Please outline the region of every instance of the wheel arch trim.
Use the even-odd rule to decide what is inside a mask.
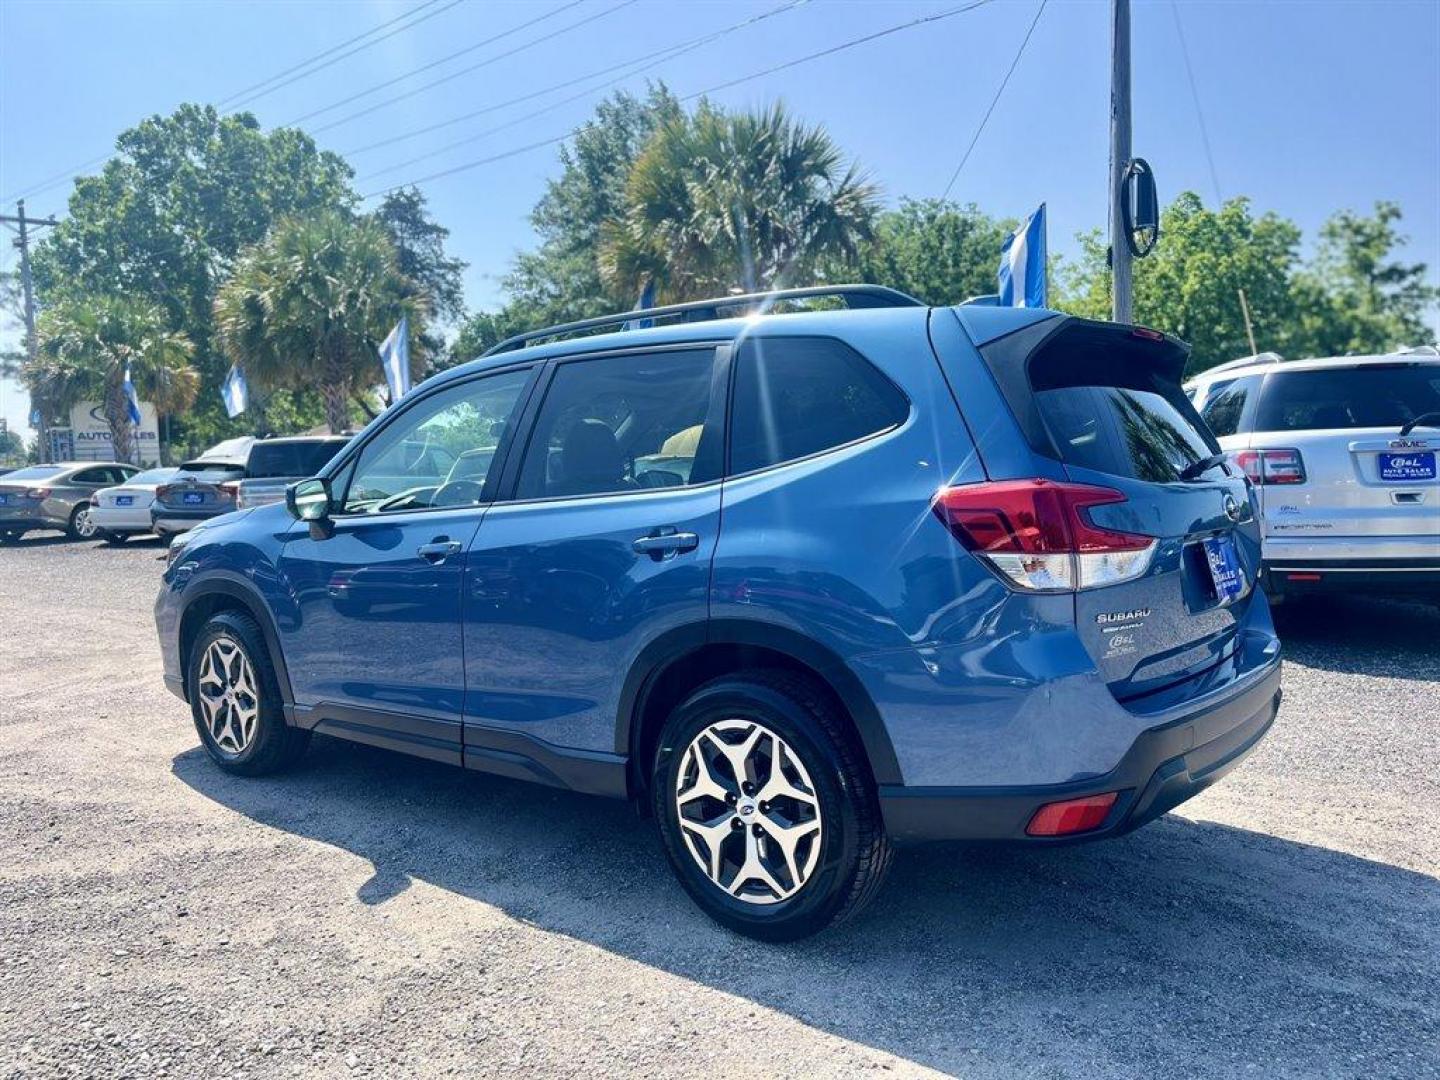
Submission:
[[[187,618],[198,603],[222,597],[234,600],[255,619],[260,628],[279,682],[283,700],[282,705],[288,718],[294,698],[289,677],[274,618],[265,602],[248,583],[228,577],[211,576],[187,589],[177,629],[177,647],[182,649],[180,657],[182,676],[187,701],[189,694],[189,657],[183,653]]]
[[[892,741],[871,696],[853,670],[832,649],[800,632],[789,628],[755,620],[724,618],[682,625],[666,632],[643,649],[631,666],[618,701],[615,751],[628,756],[636,770],[633,775],[643,783],[646,779],[639,775],[638,745],[648,698],[662,674],[675,664],[706,647],[718,645],[751,646],[778,653],[815,672],[837,696],[853,722],[876,784],[897,785],[904,784]]]

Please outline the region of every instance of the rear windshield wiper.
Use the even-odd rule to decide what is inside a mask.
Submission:
[[[1440,412],[1428,412],[1414,418],[1402,426],[1399,432],[1400,437],[1408,436],[1417,426],[1434,427],[1440,427]]]
[[[1211,468],[1225,463],[1228,459],[1228,455],[1222,452],[1213,454],[1192,463],[1183,469],[1178,476],[1180,481],[1190,481],[1196,479]]]

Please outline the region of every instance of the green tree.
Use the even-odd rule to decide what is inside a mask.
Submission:
[[[402,316],[408,316],[412,330],[411,360],[415,375],[424,370],[424,350],[414,347],[422,338],[428,301],[419,288],[399,271],[397,252],[384,226],[373,217],[356,217],[330,209],[306,216],[282,219],[263,241],[243,251],[233,276],[220,288],[215,303],[215,333],[222,353],[262,389],[317,387],[331,432],[339,434],[349,428],[350,400],[383,379],[378,360],[378,345]]]
[[[133,459],[133,440],[123,380],[128,372],[140,399],[153,401],[158,411],[172,413],[190,406],[198,390],[198,376],[189,363],[193,348],[187,337],[170,329],[164,311],[144,299],[108,295],[65,300],[45,310],[38,319],[39,352],[35,362],[22,367],[24,380],[34,393],[54,411],[63,411],[79,401],[99,400],[103,406],[117,461]]]
[[[431,324],[424,332],[420,345],[432,363],[442,363],[446,353],[440,327],[460,324],[466,316],[463,279],[466,263],[447,254],[444,246],[450,231],[435,222],[427,210],[425,196],[413,187],[388,193],[374,213],[374,217],[386,230],[396,250],[398,268],[401,274],[423,291],[429,302]]]
[[[36,247],[35,276],[42,307],[69,297],[120,295],[143,298],[163,310],[169,328],[190,338],[203,389],[196,410],[176,419],[176,433],[202,443],[244,431],[246,423],[226,420],[218,391],[228,363],[211,339],[214,295],[242,249],[263,239],[273,223],[283,216],[354,204],[350,167],[336,155],[318,150],[310,137],[293,128],[262,132],[256,118],[246,113],[222,116],[212,107],[189,104],[166,117],[154,116],[118,136],[115,154],[97,174],[77,179],[66,216]]]
[[[1287,352],[1297,336],[1296,307],[1290,286],[1297,264],[1300,230],[1291,222],[1273,213],[1253,216],[1247,198],[1230,199],[1217,210],[1206,209],[1196,194],[1184,191],[1162,213],[1160,242],[1148,258],[1136,262],[1134,289],[1135,321],[1176,335],[1193,346],[1187,373],[1192,374],[1250,352],[1239,291],[1243,289],[1251,312],[1258,348]],[[1082,252],[1079,261],[1064,274],[1066,293],[1059,306],[1073,313],[1102,320],[1109,317],[1111,288],[1106,245],[1098,230],[1081,237]]]
[[[873,240],[860,248],[857,278],[866,282],[890,286],[934,305],[954,305],[974,296],[995,293],[1001,246],[1015,222],[992,219],[972,204],[965,206],[937,199],[914,200],[902,199],[898,209],[881,212],[876,221]]]
[[[1373,216],[1364,217],[1347,210],[1336,213],[1322,226],[1315,258],[1293,283],[1298,309],[1297,343],[1306,355],[1341,355],[1379,352],[1402,345],[1433,340],[1433,331],[1424,323],[1427,311],[1437,298],[1437,290],[1426,283],[1427,265],[1398,261],[1393,253],[1406,242],[1396,229],[1403,213],[1394,202],[1377,202]]]
[[[626,186],[633,164],[658,128],[683,116],[680,104],[662,83],[651,87],[643,98],[621,90],[599,105],[595,114],[560,151],[561,174],[549,182],[530,219],[542,242],[536,251],[519,254],[502,285],[511,298],[504,314],[493,317],[511,325],[540,326],[606,314],[633,304],[636,292],[613,290],[602,281],[596,257],[603,222],[619,220],[626,207]]]
[[[722,295],[736,286],[746,291],[812,282],[824,264],[852,264],[872,235],[879,194],[822,128],[795,122],[779,104],[760,112],[731,113],[704,102],[693,115],[674,119],[659,129],[632,168],[626,187],[624,214],[602,224],[601,279],[621,295],[637,292],[645,280],[654,279],[659,296],[671,301]]]

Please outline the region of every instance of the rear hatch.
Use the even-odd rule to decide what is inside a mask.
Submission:
[[[1237,633],[1255,599],[1254,583],[1259,569],[1259,534],[1246,479],[1239,469],[1227,463],[1212,435],[1179,386],[1189,347],[1155,331],[1067,318],[1036,344],[1036,331],[1000,340],[982,351],[1037,455],[1060,462],[1068,481],[1110,493],[1091,495],[1080,513],[1091,525],[1139,545],[1153,538],[1150,556],[1114,581],[1074,592],[1077,632],[1116,698],[1129,701],[1175,686],[1225,663],[1237,649]]]
[[[195,513],[221,514],[234,509],[237,484],[244,474],[244,467],[236,463],[220,463],[199,461],[183,464],[175,478],[155,490],[155,507]]]
[[[1440,363],[1432,360],[1376,363],[1273,372],[1265,379],[1247,449],[1236,455],[1258,484],[1266,536],[1280,539],[1391,538],[1440,540],[1440,431],[1434,425],[1440,425]]]

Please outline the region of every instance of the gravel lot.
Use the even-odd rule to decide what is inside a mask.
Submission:
[[[320,739],[299,771],[265,781],[228,778],[205,762],[184,707],[162,688],[150,611],[160,567],[149,542],[117,550],[33,537],[0,557],[0,1077],[362,1074],[787,1076],[954,1073],[969,1076],[1440,1076],[1440,610],[1362,600],[1296,609],[1286,617],[1287,700],[1271,736],[1245,767],[1176,813],[1121,841],[1049,851],[939,847],[903,852],[882,898],[857,922],[797,946],[762,946],[720,931],[692,907],[672,880],[653,834],[628,808]]]

